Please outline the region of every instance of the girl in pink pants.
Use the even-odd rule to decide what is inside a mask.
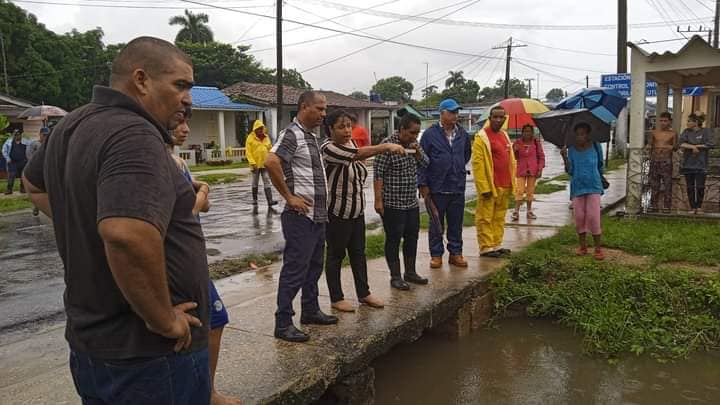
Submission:
[[[564,159],[566,170],[571,177],[570,187],[573,204],[576,229],[578,234],[580,246],[575,252],[579,255],[588,255],[587,234],[591,233],[594,243],[594,258],[598,260],[604,260],[604,255],[601,245],[601,211],[600,202],[603,191],[602,177],[603,163],[601,146],[590,141],[590,126],[585,123],[580,123],[574,126],[575,137],[574,145],[562,149],[562,155]]]

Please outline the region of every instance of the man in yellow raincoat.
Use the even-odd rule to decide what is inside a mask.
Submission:
[[[262,177],[265,194],[269,208],[278,203],[272,199],[272,195],[271,182],[264,166],[265,159],[272,146],[269,136],[265,131],[265,127],[261,120],[255,120],[252,131],[248,135],[246,139],[246,156],[252,172],[252,191],[253,205],[257,207],[258,199],[259,178]]]
[[[501,130],[506,118],[506,113],[503,107],[497,106],[491,109],[489,117],[490,125],[482,129],[476,134],[472,147],[472,166],[478,198],[476,213],[476,226],[481,256],[492,257],[501,257],[510,253],[509,249],[502,248],[505,220],[510,198],[514,191],[514,184],[516,164],[511,141],[506,132]]]

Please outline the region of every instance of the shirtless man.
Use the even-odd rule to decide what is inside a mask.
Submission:
[[[658,203],[662,196],[664,203],[663,212],[669,212],[671,208],[672,198],[672,174],[673,170],[672,161],[673,153],[677,146],[678,135],[671,127],[672,119],[670,112],[664,112],[660,114],[657,128],[653,130],[646,147],[650,155],[650,167],[649,180],[651,191],[651,196],[650,211],[657,211],[659,208]]]

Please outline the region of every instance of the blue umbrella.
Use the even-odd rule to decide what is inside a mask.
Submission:
[[[627,99],[614,89],[595,87],[581,90],[574,94],[563,99],[555,108],[557,110],[564,110],[584,108],[589,110],[598,118],[609,124],[617,119],[621,111],[627,104]]]

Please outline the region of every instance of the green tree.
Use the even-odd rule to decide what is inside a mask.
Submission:
[[[457,83],[441,92],[442,98],[452,98],[461,103],[474,103],[478,101],[478,94],[480,90],[479,84],[473,80],[466,80],[463,78],[459,85]]]
[[[434,85],[431,85],[426,88],[422,90],[422,92],[423,98],[427,98],[434,94],[436,94],[438,89],[438,86]]]
[[[283,69],[283,81],[284,85],[302,89],[306,89],[310,90],[313,87],[306,81],[305,81],[300,72],[295,69]],[[276,74],[276,68],[273,72],[273,78]]]
[[[351,97],[360,100],[367,101],[369,98],[367,94],[363,92],[359,91],[355,91],[348,95]]]
[[[242,46],[234,47],[229,44],[214,42],[207,43],[179,42],[178,46],[189,55],[193,63],[195,82],[201,85],[214,86],[222,89],[240,81],[244,81],[260,83],[272,83],[274,79],[274,72],[263,67],[253,56],[246,53],[250,46]]]
[[[447,88],[449,88],[458,86],[462,86],[466,81],[463,74],[464,74],[463,71],[449,71],[449,77],[445,82],[446,89]]]
[[[391,76],[393,77],[384,78],[376,82],[373,86],[371,90],[376,93],[379,94],[384,101],[389,101],[406,102],[410,101],[414,87],[412,83],[399,76]]]
[[[204,13],[193,13],[186,9],[183,15],[173,16],[169,21],[170,26],[177,25],[182,26],[175,39],[176,43],[182,42],[203,43],[203,44],[213,42],[213,33],[207,24],[209,21],[209,16]]]
[[[63,35],[54,34],[37,21],[36,17],[15,5],[4,0],[0,0],[0,28],[5,44],[9,90],[11,95],[35,102],[57,105],[66,109],[72,109],[87,102],[90,98],[93,84],[106,83],[109,72],[105,47],[102,41],[104,32],[99,28],[82,33],[75,30]]]
[[[494,87],[486,87],[481,90],[479,98],[480,101],[489,103],[498,101],[504,99],[504,89],[505,81],[499,78],[496,82]],[[528,98],[528,90],[524,81],[513,77],[510,81],[509,96],[511,98],[517,97],[518,98]]]
[[[564,98],[565,93],[562,89],[558,88],[552,88],[546,95],[546,99],[550,101],[556,102],[562,100],[560,99]]]

